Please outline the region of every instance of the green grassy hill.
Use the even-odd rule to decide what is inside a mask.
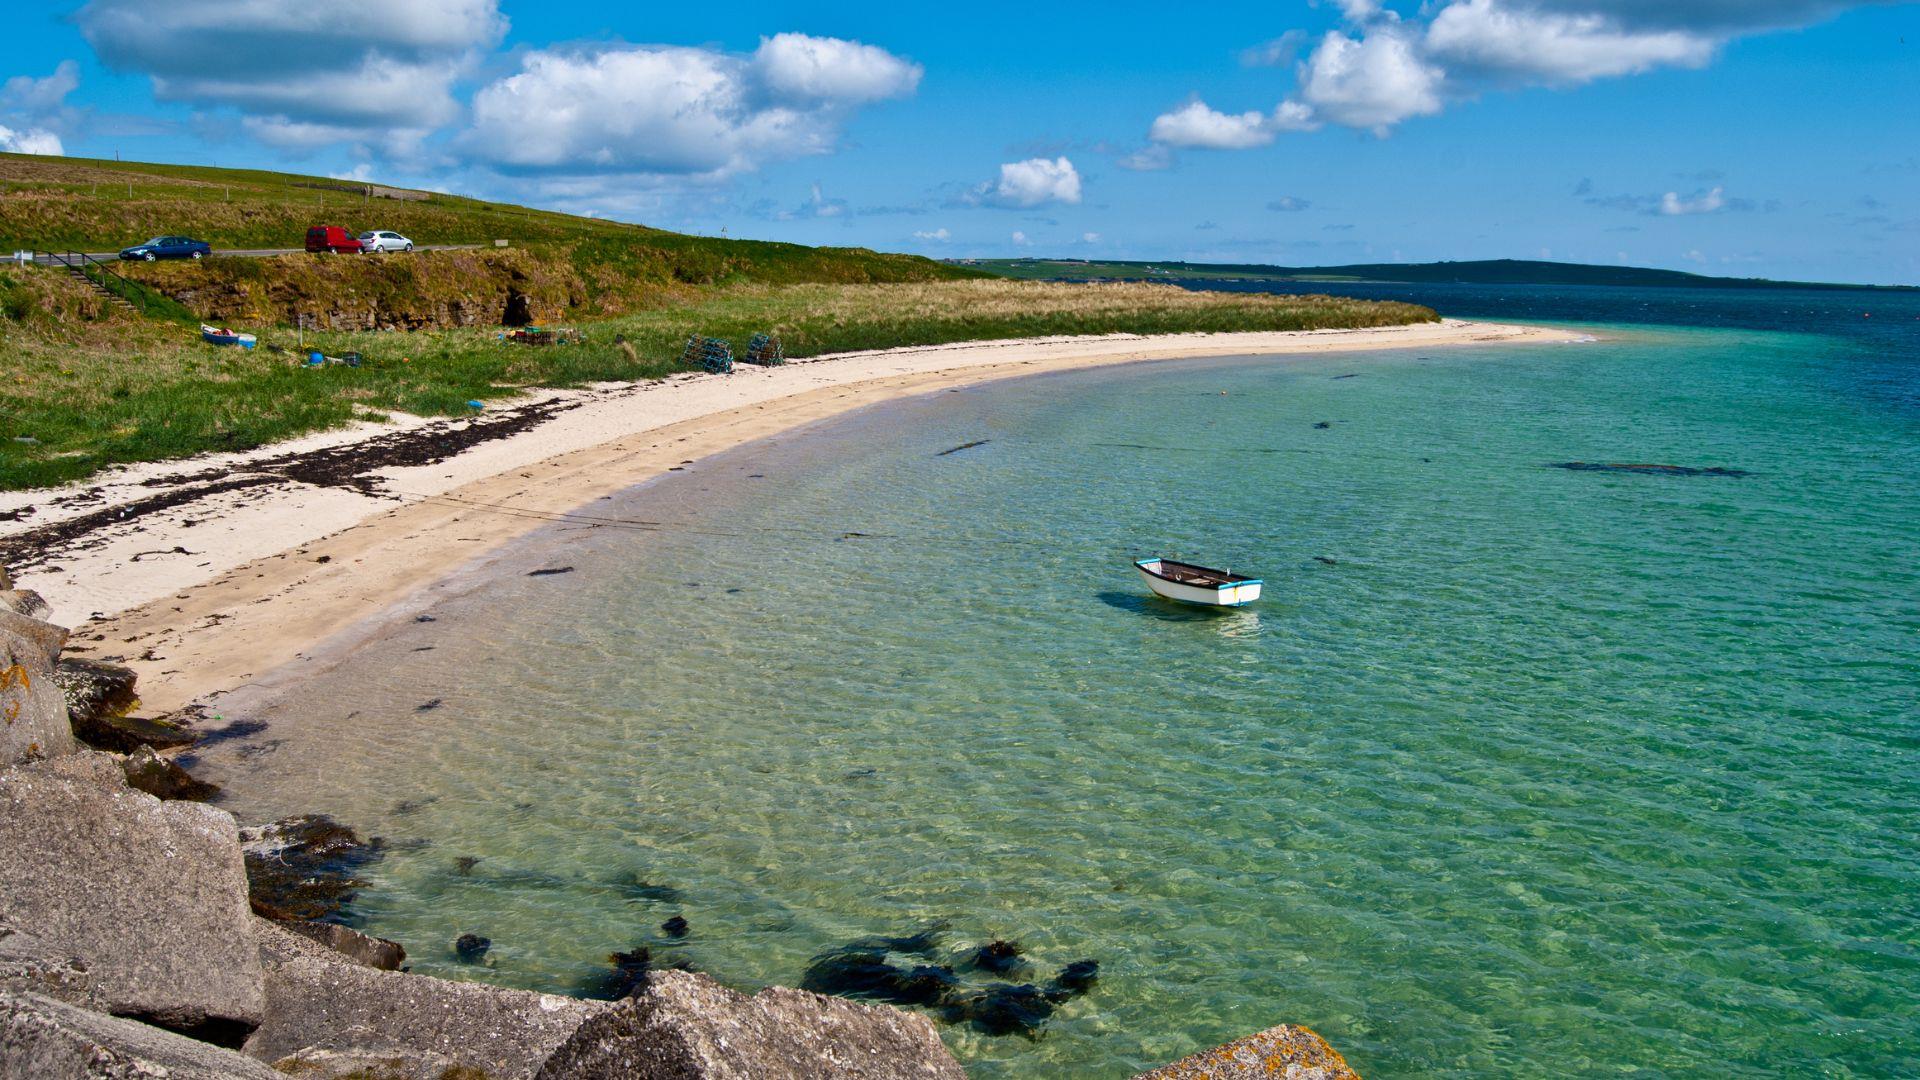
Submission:
[[[356,230],[393,229],[423,244],[488,244],[502,239],[565,259],[586,281],[613,280],[668,286],[751,282],[767,284],[814,282],[863,283],[963,279],[980,273],[918,257],[847,248],[828,248],[683,235],[645,227],[436,193],[266,171],[0,154],[0,252],[25,249],[113,251],[159,234],[189,234],[220,249],[299,248],[310,225],[333,224]]]
[[[1662,269],[1520,260],[1487,260],[1415,264],[1381,263],[1309,267],[1294,267],[1257,264],[1213,264],[1172,261],[1096,261],[1028,258],[1003,260],[965,260],[955,264],[1012,278],[1061,281],[1127,280],[1339,282],[1525,285],[1565,285],[1742,289],[1790,288],[1799,289],[1907,289],[1911,287],[1780,281],[1766,279],[1716,277]]]

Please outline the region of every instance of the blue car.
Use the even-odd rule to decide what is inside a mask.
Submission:
[[[119,254],[119,259],[152,261],[165,258],[186,258],[199,259],[211,254],[211,249],[208,243],[181,236],[161,236],[123,250]]]

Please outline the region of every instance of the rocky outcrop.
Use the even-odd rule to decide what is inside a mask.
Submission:
[[[406,949],[396,941],[372,936],[339,924],[296,920],[277,923],[283,928],[310,939],[353,962],[373,969],[390,971],[399,970],[406,960]]]
[[[206,801],[219,792],[218,786],[195,778],[170,759],[162,757],[149,747],[141,746],[133,753],[120,759],[124,775],[129,787],[164,800]]]
[[[7,924],[0,922],[0,991],[35,993],[91,1008],[99,1008],[99,1003],[94,995],[92,974],[85,961],[45,940]]]
[[[37,591],[5,589],[0,591],[0,610],[6,610],[32,619],[44,619],[51,611],[51,607]]]
[[[99,749],[132,754],[143,746],[160,750],[190,746],[200,737],[194,732],[164,719],[111,715],[73,713],[70,705],[69,712],[73,733],[83,744]]]
[[[67,657],[59,660],[53,669],[53,678],[64,694],[76,734],[85,739],[89,730],[103,725],[106,720],[124,715],[137,704],[136,673],[123,665],[88,659]],[[133,745],[104,745],[88,739],[89,743],[103,749],[126,751],[133,749]]]
[[[1312,1030],[1296,1025],[1281,1025],[1137,1076],[1134,1080],[1361,1080],[1337,1051]]]
[[[539,1080],[811,1080],[825,1076],[845,1080],[965,1080],[960,1066],[942,1044],[931,1022],[917,1015],[784,988],[769,988],[751,997],[729,990],[704,975],[675,971],[653,972],[639,992],[584,1022],[537,1073]]]
[[[70,633],[68,629],[39,619],[20,614],[10,609],[0,609],[0,641],[11,635],[15,640],[13,647],[23,653],[22,663],[31,663],[33,670],[51,672],[56,665]]]
[[[284,1076],[239,1053],[132,1020],[109,1016],[44,996],[0,991],[0,1076],[37,1080],[285,1080]]]
[[[77,748],[63,695],[53,679],[54,658],[67,631],[9,611],[0,611],[0,767],[73,752]],[[16,632],[14,626],[23,629],[45,627],[46,631]],[[53,638],[54,655],[48,655],[47,639]]]
[[[266,969],[266,1019],[245,1043],[244,1052],[266,1062],[279,1062],[293,1056],[309,1060],[324,1052],[350,1061],[373,1058],[431,1056],[505,1080],[531,1076],[588,1018],[607,1008],[606,1004],[369,968],[349,961],[314,942],[261,919],[258,923],[261,959]]]
[[[83,962],[92,979],[91,994],[104,1010],[230,1042],[261,1021],[266,998],[234,819],[223,811],[194,803],[164,802],[127,787],[122,765],[113,755],[84,752],[0,772],[0,814],[10,842],[0,846],[0,920]]]

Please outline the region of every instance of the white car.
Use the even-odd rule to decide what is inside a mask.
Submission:
[[[376,230],[363,233],[359,236],[364,252],[373,253],[404,251],[412,251],[415,246],[411,240],[393,231]]]

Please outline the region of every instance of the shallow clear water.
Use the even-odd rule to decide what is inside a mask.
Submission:
[[[408,943],[418,970],[544,989],[575,990],[615,951],[646,942],[738,986],[796,982],[815,953],[851,939],[947,922],[946,946],[1017,939],[1044,976],[1068,960],[1098,959],[1099,987],[1062,1008],[1038,1041],[943,1029],[975,1077],[1120,1076],[1285,1020],[1314,1026],[1367,1075],[1910,1075],[1920,1072],[1920,714],[1920,410],[1920,358],[1908,338],[1641,326],[1592,345],[1157,364],[1031,379],[903,402],[709,460],[607,501],[448,583],[365,646],[268,709],[265,734],[207,755],[243,817],[322,809],[394,844],[355,911],[370,930]],[[1127,562],[1160,550],[1265,575],[1268,594],[1255,609],[1213,616],[1148,600]],[[1745,478],[1576,473],[1542,466],[1569,460],[1658,462],[1748,470]],[[466,930],[493,938],[490,969],[457,965],[447,943]],[[686,916],[693,935],[661,949],[659,922]]]

